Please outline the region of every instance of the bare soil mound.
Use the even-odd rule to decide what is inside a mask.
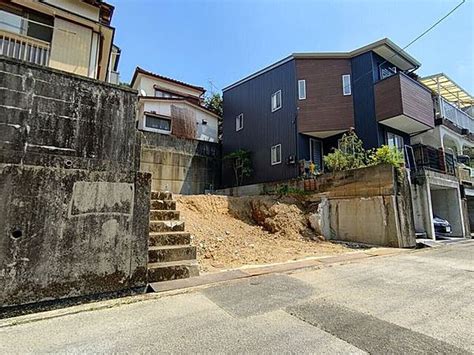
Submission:
[[[202,271],[212,271],[252,264],[259,264],[289,261],[311,256],[319,256],[346,252],[350,250],[345,246],[324,241],[309,228],[305,211],[300,201],[291,197],[276,198],[272,196],[238,197],[207,195],[196,195],[192,196],[176,196],[177,208],[181,213],[181,217],[186,223],[186,228],[193,236],[193,244],[197,246],[199,263]]]

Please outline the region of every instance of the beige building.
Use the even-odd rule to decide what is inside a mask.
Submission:
[[[115,29],[110,26],[114,7],[100,0],[0,0],[0,54],[33,63],[104,81],[118,83],[117,65],[120,51],[113,43]]]
[[[137,90],[139,95],[138,114],[138,126],[140,130],[191,139],[213,142],[218,142],[218,116],[207,109],[202,105],[205,89],[201,87],[192,85],[156,74],[137,67],[131,82],[131,87]]]

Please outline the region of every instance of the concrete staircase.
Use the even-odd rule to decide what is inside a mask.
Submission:
[[[172,194],[168,192],[160,192],[152,191],[151,196],[149,235],[148,262],[148,283],[198,276],[199,272],[198,265],[196,259],[196,247],[190,245],[191,238],[189,233],[185,232],[185,226],[184,222],[179,220],[179,211],[176,211],[176,202],[172,198]]]

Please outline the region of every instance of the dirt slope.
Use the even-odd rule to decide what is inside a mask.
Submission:
[[[236,197],[205,195],[176,196],[177,208],[181,213],[181,217],[186,223],[186,228],[193,236],[193,244],[197,246],[199,263],[202,271],[213,271],[220,269],[236,267],[244,265],[282,262],[299,259],[310,256],[317,256],[342,253],[350,250],[345,246],[324,241],[308,228],[307,217],[301,204],[297,199],[289,197],[278,198],[269,196],[243,197]]]

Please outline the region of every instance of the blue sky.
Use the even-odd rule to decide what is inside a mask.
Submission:
[[[115,43],[122,48],[120,68],[122,81],[129,82],[134,69],[137,65],[151,71],[210,89],[210,80],[220,89],[294,52],[337,51],[348,51],[385,37],[403,47],[452,9],[462,0],[427,1],[413,0],[390,1],[318,0],[314,1],[292,0],[109,0],[116,8],[112,24],[116,28]],[[422,76],[443,72],[474,95],[474,0],[467,0],[461,7],[428,34],[408,48],[408,52],[423,64],[417,73]]]

